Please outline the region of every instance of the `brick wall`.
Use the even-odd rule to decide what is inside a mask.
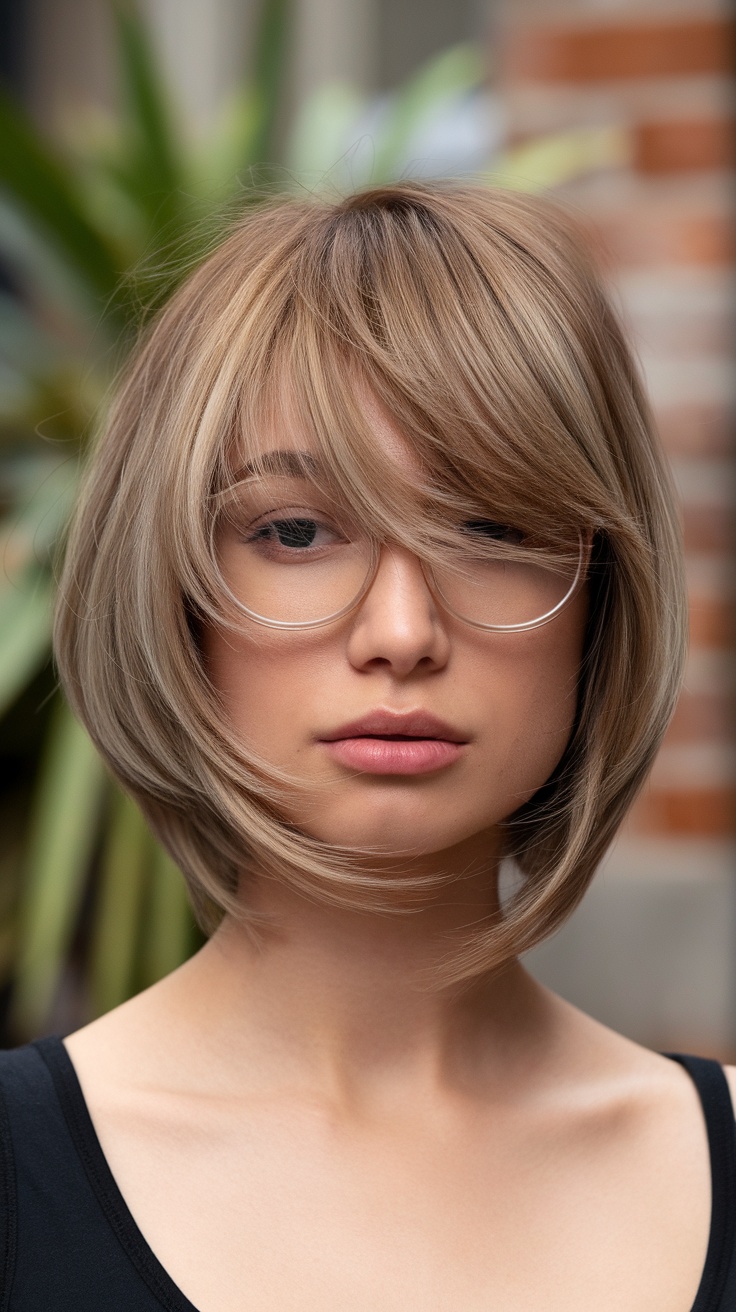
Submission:
[[[736,1062],[736,900],[734,696],[734,502],[736,498],[735,237],[733,31],[726,6],[704,0],[501,0],[502,73],[511,133],[515,140],[570,127],[622,124],[630,136],[630,164],[581,179],[562,193],[589,227],[634,340],[682,499],[691,605],[691,646],[684,695],[648,785],[584,902],[562,931],[528,956],[529,967],[544,982],[606,1023],[655,1049],[692,1051]]]
[[[504,8],[503,80],[513,140],[573,126],[623,124],[630,132],[631,156],[628,167],[597,174],[566,187],[563,194],[589,222],[635,342],[682,497],[691,599],[691,654],[682,702],[647,789],[627,825],[629,838],[728,840],[734,834],[733,601],[734,418],[736,413],[734,330],[736,240],[734,182],[734,30],[726,8],[700,0],[647,4],[508,0]]]

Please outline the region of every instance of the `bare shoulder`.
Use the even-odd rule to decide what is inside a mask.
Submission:
[[[86,1095],[96,1101],[113,1091],[115,1095],[143,1087],[151,1089],[176,1083],[177,1070],[176,1053],[181,1044],[177,1044],[178,1032],[182,1025],[182,1006],[178,1004],[181,989],[179,977],[187,972],[184,966],[177,971],[64,1038],[64,1043]]]
[[[597,1109],[601,1143],[636,1144],[638,1153],[652,1149],[659,1153],[682,1152],[685,1141],[689,1143],[691,1160],[696,1164],[703,1147],[703,1126],[697,1089],[682,1065],[661,1052],[639,1044],[554,995],[549,999],[558,1019],[558,1086],[571,1112],[583,1105]],[[736,1070],[734,1066],[732,1092],[736,1106]]]
[[[736,1110],[736,1066],[726,1065],[724,1069],[729,1086],[734,1109]]]

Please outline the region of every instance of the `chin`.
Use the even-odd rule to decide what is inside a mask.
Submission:
[[[400,797],[392,802],[383,798],[380,806],[337,805],[313,810],[309,816],[294,817],[305,833],[329,845],[341,848],[357,848],[384,858],[414,860],[437,854],[454,848],[486,830],[491,830],[501,817],[485,815],[476,817],[459,815],[457,806],[417,805],[415,800]]]

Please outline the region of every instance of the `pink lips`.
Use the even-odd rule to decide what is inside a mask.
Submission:
[[[334,759],[352,769],[373,774],[405,775],[430,773],[451,764],[461,755],[467,740],[450,726],[423,710],[404,713],[378,710],[322,736],[320,740]]]

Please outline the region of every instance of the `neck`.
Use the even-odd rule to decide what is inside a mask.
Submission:
[[[230,1069],[258,1070],[265,1080],[307,1083],[343,1103],[380,1099],[405,1087],[408,1099],[416,1096],[418,1086],[464,1086],[481,1078],[486,1085],[495,1065],[503,1068],[506,1079],[514,1052],[528,1053],[530,1032],[542,1025],[544,994],[515,960],[499,972],[462,988],[437,986],[437,967],[458,944],[458,935],[491,924],[499,914],[497,867],[478,860],[458,866],[465,874],[448,883],[419,910],[385,913],[348,910],[309,900],[274,880],[259,880],[248,891],[248,905],[268,918],[269,927],[256,947],[249,932],[234,919],[227,919],[193,964],[187,1008],[193,1005],[206,1021],[207,1042],[227,1056]]]

